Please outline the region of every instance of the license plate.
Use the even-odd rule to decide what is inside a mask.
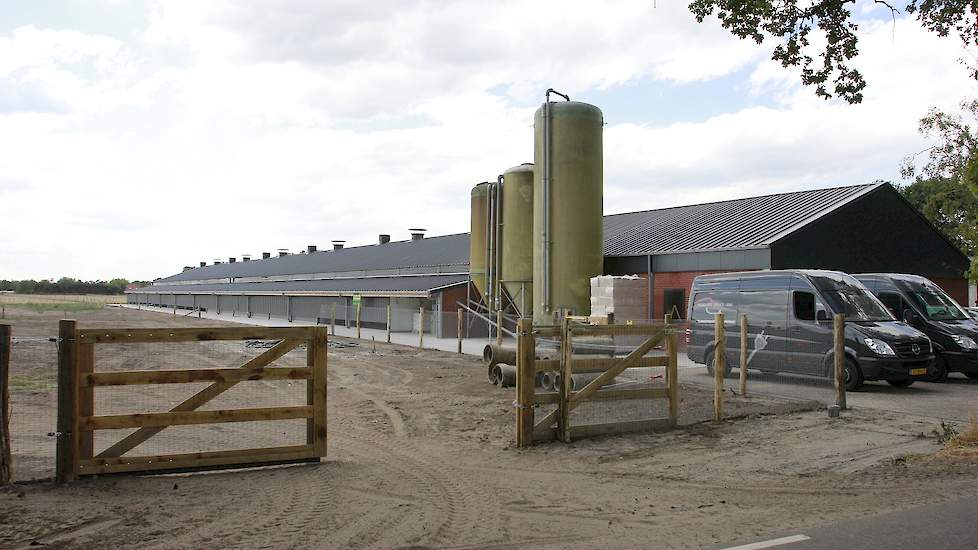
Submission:
[[[915,369],[911,369],[910,373],[912,376],[925,375],[927,374],[927,368],[913,368]]]

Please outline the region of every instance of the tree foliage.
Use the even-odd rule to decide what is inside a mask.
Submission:
[[[128,280],[120,278],[113,279],[109,281],[83,281],[67,277],[62,277],[56,281],[44,280],[37,281],[33,280],[19,280],[15,281],[5,280],[0,280],[0,290],[12,291],[25,294],[101,294],[105,295],[116,294],[122,294],[130,283]]]
[[[973,260],[968,276],[973,282],[978,280],[978,181],[978,99],[961,103],[962,114],[950,114],[933,108],[920,121],[919,130],[922,135],[935,141],[934,145],[920,152],[905,158],[900,171],[905,178],[918,177],[914,183],[902,189],[905,196]],[[918,168],[918,157],[926,156],[926,161]]]
[[[861,73],[848,65],[858,54],[858,24],[852,20],[851,8],[857,3],[853,0],[693,0],[688,7],[699,23],[715,13],[723,27],[742,39],[752,39],[760,45],[768,36],[778,41],[771,58],[787,68],[799,67],[802,84],[815,86],[817,95],[827,99],[836,96],[852,103],[861,103],[866,83]],[[918,19],[925,28],[943,37],[956,33],[966,46],[973,46],[978,38],[975,22],[978,15],[978,0],[905,0],[904,10]],[[899,8],[883,0],[872,0],[895,18],[900,12]],[[819,42],[824,36],[824,44],[817,60],[811,54],[812,41]],[[972,78],[978,79],[978,67],[968,66]]]

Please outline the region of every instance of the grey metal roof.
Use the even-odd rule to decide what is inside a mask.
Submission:
[[[227,283],[168,285],[158,283],[152,286],[145,287],[129,292],[137,294],[195,294],[215,292],[241,294],[247,293],[264,294],[313,293],[422,293],[436,289],[465,283],[468,275],[430,275],[424,276],[353,278],[321,280],[263,282],[245,283]]]
[[[849,202],[887,184],[862,185],[786,193],[709,203],[604,216],[604,255],[609,256],[625,256],[764,247]],[[374,275],[398,275],[381,271],[416,268],[413,273],[466,272],[469,256],[469,234],[461,233],[422,239],[356,247],[195,268],[157,281],[152,289],[186,281],[208,281],[201,284],[193,284],[193,289],[216,288],[227,289],[238,285],[267,284],[263,289],[290,289],[289,283],[305,289],[335,288],[339,291],[367,291],[367,287],[353,288],[347,285],[374,285],[386,280],[383,290],[419,289],[424,277],[395,277],[347,279],[331,279],[325,276],[315,281],[298,281],[210,284],[212,280],[255,277],[285,277],[298,274],[325,274],[375,271]],[[454,275],[452,280],[464,280],[464,276]]]
[[[609,256],[624,256],[764,247],[856,198],[886,184],[861,185],[785,193],[725,201],[605,216],[604,221],[604,255]]]
[[[315,273],[327,273],[454,265],[467,266],[469,255],[469,239],[467,233],[426,238],[416,241],[400,241],[377,245],[372,245],[320,251],[309,254],[291,254],[287,256],[198,267],[157,281],[163,284],[170,282],[251,277],[267,277]]]

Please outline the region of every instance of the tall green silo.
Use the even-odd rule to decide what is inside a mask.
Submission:
[[[533,164],[523,164],[508,169],[503,173],[501,260],[501,280],[503,287],[522,317],[532,317],[533,305],[533,201],[534,197]]]
[[[603,177],[602,112],[595,106],[579,102],[547,102],[536,111],[534,119],[534,270],[533,283],[534,299],[533,318],[535,324],[552,324],[560,311],[581,315],[590,314],[590,278],[603,273]]]
[[[470,276],[474,285],[484,299],[486,296],[486,278],[487,244],[488,192],[489,184],[481,183],[472,188],[471,192],[470,235]]]

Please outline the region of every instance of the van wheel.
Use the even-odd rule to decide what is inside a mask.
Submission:
[[[715,376],[714,362],[714,351],[711,350],[706,357],[706,362],[707,370],[710,376]],[[725,366],[724,378],[729,378],[731,374],[732,368],[728,362]]]
[[[934,383],[945,383],[948,377],[948,369],[946,360],[942,355],[938,355],[935,359],[930,367],[929,367],[926,381]]]
[[[843,372],[846,391],[857,391],[862,387],[864,380],[861,370],[857,364],[852,359],[847,358],[845,363]]]
[[[911,386],[915,381],[906,379],[904,380],[889,380],[887,381],[891,386],[896,387],[903,388]]]

